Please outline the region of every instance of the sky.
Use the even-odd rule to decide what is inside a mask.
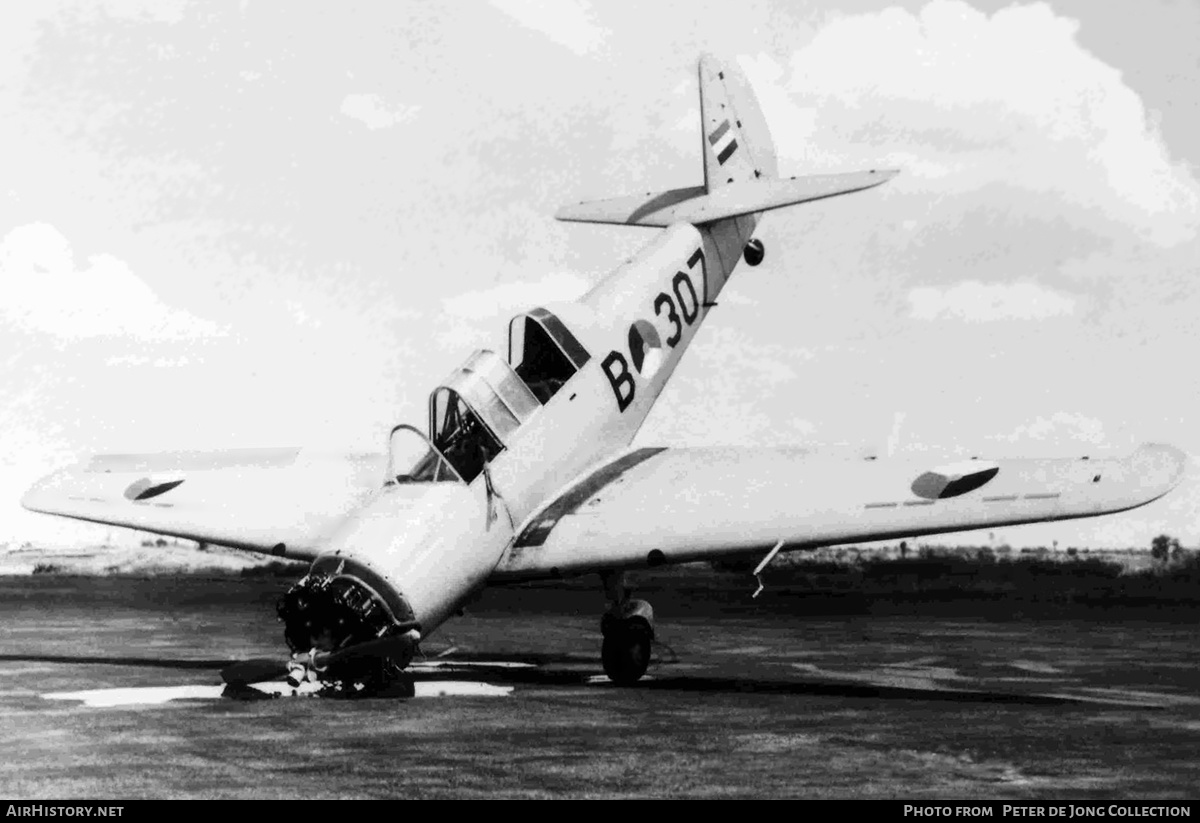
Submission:
[[[139,535],[23,512],[17,500],[37,478],[88,453],[292,445],[377,452],[395,422],[425,423],[428,392],[475,348],[505,349],[507,319],[529,306],[577,297],[653,237],[655,230],[556,223],[551,215],[563,203],[700,183],[695,60],[706,51],[740,67],[758,94],[786,175],[897,167],[902,175],[873,191],[776,212],[762,222],[765,263],[738,271],[638,438],[638,445],[801,445],[838,453],[922,458],[1123,455],[1143,441],[1169,442],[1200,456],[1197,422],[1200,237],[1200,6],[1190,2],[903,2],[585,3],[580,0],[346,4],[116,0],[5,5],[0,12],[0,542],[130,541]],[[1161,531],[1200,547],[1200,468],[1193,464],[1179,490],[1146,508],[1108,518],[1019,527],[965,538],[1029,546],[1145,547]]]

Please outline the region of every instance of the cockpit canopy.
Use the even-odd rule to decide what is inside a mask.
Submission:
[[[510,361],[488,350],[477,351],[433,392],[430,399],[430,439],[426,439],[410,426],[396,426],[391,435],[388,483],[413,482],[473,481],[504,448],[515,432],[589,360],[590,355],[554,314],[540,308],[514,318],[510,325]]]
[[[545,308],[538,308],[511,320],[509,330],[509,361],[519,376],[542,404],[547,403],[567,381],[589,361],[590,355],[559,319]]]
[[[441,453],[435,449],[425,435],[409,425],[398,425],[392,431],[389,438],[389,459],[385,485],[392,485],[397,483],[460,482],[461,478]]]
[[[493,352],[482,349],[473,354],[464,365],[455,370],[431,396],[430,420],[431,442],[441,452],[464,480],[469,483],[482,471],[484,465],[494,459],[515,432],[540,406],[530,389],[505,360]]]

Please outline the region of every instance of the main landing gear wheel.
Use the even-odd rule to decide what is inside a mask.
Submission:
[[[601,574],[609,606],[601,621],[603,640],[601,654],[604,672],[613,683],[619,686],[634,685],[645,673],[651,660],[651,649],[654,636],[654,618],[652,606],[647,601],[630,599],[622,571],[613,571]]]
[[[650,662],[653,633],[646,621],[640,618],[627,619],[629,620],[612,619],[603,639],[602,650],[602,662],[605,673],[613,683],[619,686],[627,686],[636,683],[645,673]]]
[[[603,640],[601,656],[604,672],[615,685],[628,686],[634,684],[645,674],[651,659],[651,649],[654,636],[654,618],[652,606],[647,601],[631,599],[625,586],[623,574],[619,571],[602,574],[602,579],[610,606],[600,621]]]

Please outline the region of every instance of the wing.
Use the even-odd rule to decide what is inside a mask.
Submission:
[[[320,546],[350,512],[380,488],[386,457],[373,455],[314,455],[298,449],[262,449],[212,452],[181,452],[150,455],[105,455],[55,473],[38,482],[21,501],[29,510],[300,559],[314,558]]]
[[[1163,496],[1181,480],[1186,456],[1171,446],[1145,445],[1124,459],[1028,459],[927,462],[816,458],[794,449],[643,449],[631,452],[582,478],[528,520],[494,574],[494,582],[510,582],[567,573],[708,559],[745,552],[762,552],[783,540],[786,550],[1100,515],[1134,508]]]

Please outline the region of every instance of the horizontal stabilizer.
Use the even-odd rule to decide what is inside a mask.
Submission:
[[[698,225],[868,189],[888,181],[897,174],[898,170],[871,170],[860,172],[826,175],[815,175],[773,180],[758,180],[729,184],[709,193],[701,186],[581,203],[564,207],[555,216],[562,221],[660,227],[682,222]]]

